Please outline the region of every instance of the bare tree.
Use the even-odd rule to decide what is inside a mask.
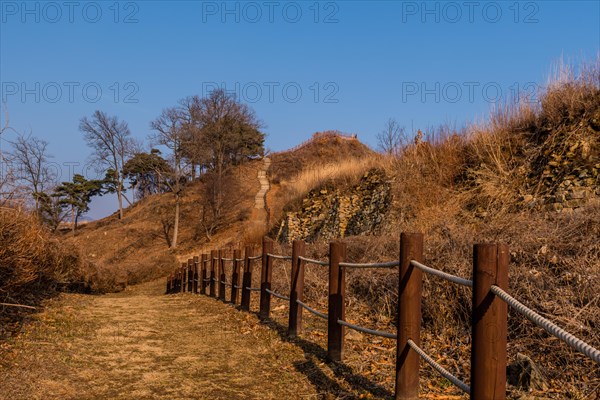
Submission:
[[[14,185],[16,180],[12,163],[10,158],[5,156],[1,149],[2,141],[2,135],[9,131],[12,131],[16,133],[16,130],[10,126],[10,117],[6,103],[2,103],[4,108],[4,123],[2,127],[0,127],[0,199],[3,204],[9,201],[11,201],[15,193],[15,189]]]
[[[169,240],[171,249],[175,249],[177,245],[179,226],[180,210],[180,206],[183,187],[182,182],[184,175],[184,168],[183,151],[182,147],[184,131],[183,126],[184,121],[181,111],[176,108],[166,108],[157,119],[151,122],[150,126],[156,133],[151,135],[150,139],[154,144],[163,146],[170,149],[173,166],[171,176],[161,177],[161,181],[165,183],[173,193],[175,197],[175,212],[173,226],[173,235],[171,240]],[[166,171],[162,168],[156,172],[160,176],[165,175]]]
[[[251,108],[237,101],[234,95],[228,94],[222,89],[216,89],[204,98],[194,97],[186,101],[190,114],[190,119],[195,125],[196,129],[192,131],[195,135],[191,139],[190,146],[200,150],[193,153],[200,158],[196,161],[200,166],[204,165],[215,176],[208,180],[206,194],[210,200],[213,216],[217,220],[221,219],[224,202],[224,178],[228,165],[237,164],[247,159],[264,155],[264,134],[258,130],[263,126]]]
[[[128,126],[125,121],[119,121],[117,117],[111,117],[101,111],[96,111],[90,120],[86,116],[81,120],[79,128],[83,134],[87,143],[94,151],[93,156],[98,162],[108,170],[112,170],[114,176],[115,188],[117,195],[119,207],[119,218],[123,219],[123,204],[124,178],[122,171],[124,165],[127,159],[131,154],[135,144],[133,140]]]
[[[405,130],[403,126],[402,128],[395,119],[391,118],[386,122],[384,129],[381,132],[377,134],[378,146],[380,150],[381,150],[389,155],[397,155],[401,149],[405,138]]]
[[[11,143],[13,148],[12,155],[14,165],[19,172],[18,177],[25,185],[29,190],[33,197],[36,211],[39,216],[40,206],[40,196],[48,187],[55,177],[48,165],[48,160],[49,156],[47,152],[48,146],[48,142],[32,136],[19,135],[15,142]]]

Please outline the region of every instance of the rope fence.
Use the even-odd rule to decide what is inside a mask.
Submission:
[[[399,266],[399,262],[397,261],[390,261],[392,262],[374,263],[356,263],[340,262],[340,266],[348,268],[381,268],[385,269],[394,268]]]
[[[408,342],[409,345],[422,359],[445,378],[451,382],[465,392],[470,394],[470,387],[462,381],[453,375],[445,369],[439,364],[435,361],[429,356],[418,346],[413,341],[409,339]]]
[[[414,260],[411,260],[410,264],[415,267],[426,273],[439,277],[446,280],[457,284],[466,286],[471,287],[473,286],[473,281],[464,278],[449,274],[440,270],[435,269],[427,266]]]
[[[325,266],[329,265],[329,262],[312,259],[301,256],[300,255],[299,260],[306,261],[304,262],[320,265]]]
[[[290,298],[279,294],[272,291],[268,289],[265,289],[266,292],[273,296],[282,300],[290,301]]]
[[[293,258],[290,256],[283,255],[279,255],[268,253],[267,253],[267,256],[275,259],[284,260],[290,260]]]
[[[397,339],[397,335],[395,334],[382,331],[374,330],[356,325],[343,320],[337,320],[337,323],[344,326],[348,327],[356,331],[365,333],[377,336],[393,339]]]
[[[252,293],[259,293],[259,319],[269,319],[271,314],[271,299],[276,298],[289,303],[288,335],[293,337],[302,333],[302,310],[327,321],[327,360],[343,362],[345,328],[396,341],[397,356],[396,363],[395,399],[419,398],[419,359],[423,360],[443,377],[469,395],[471,399],[504,399],[506,395],[506,382],[508,315],[509,306],[538,326],[600,365],[600,351],[533,311],[508,293],[509,252],[507,245],[489,244],[477,244],[473,246],[473,280],[468,279],[433,268],[423,263],[423,234],[402,232],[400,239],[400,256],[398,260],[373,263],[355,263],[345,261],[346,246],[344,242],[330,242],[328,261],[306,258],[306,243],[295,240],[292,245],[292,255],[273,254],[273,241],[267,238],[263,240],[261,254],[254,255],[252,247],[246,246],[243,258],[240,250],[234,250],[232,257],[224,257],[225,251],[221,250],[190,259],[167,278],[167,293],[193,292],[203,294],[226,301],[226,288],[230,287],[231,303],[238,304],[238,291],[241,291],[240,310],[251,310]],[[433,275],[446,281],[471,288],[472,292],[470,386],[453,375],[419,347],[422,315],[421,305],[423,274]],[[348,322],[345,317],[346,291],[346,269],[393,269],[398,271],[397,332],[389,332],[373,329]],[[329,268],[328,313],[321,312],[304,303],[304,272],[307,263],[325,266]],[[290,297],[280,294],[272,290],[273,260],[290,261],[291,269],[283,269],[290,283]],[[252,286],[255,260],[262,260],[260,268],[260,287]],[[489,338],[491,326],[494,330],[493,340]],[[232,267],[225,268],[225,262],[233,262]]]
[[[296,303],[300,305],[303,308],[315,315],[319,317],[324,319],[328,319],[328,315],[324,313],[320,312],[313,308],[309,306],[303,302],[299,300],[297,300]]]
[[[536,325],[566,343],[574,349],[584,354],[596,362],[600,364],[600,351],[556,325],[532,310],[514,298],[497,286],[492,286],[491,291],[518,312],[524,316]]]

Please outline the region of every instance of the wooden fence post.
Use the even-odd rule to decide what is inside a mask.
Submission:
[[[178,292],[182,292],[183,288],[182,282],[183,280],[183,272],[181,268],[179,268],[178,275]]]
[[[219,287],[218,298],[223,301],[225,301],[225,297],[226,287],[225,283],[226,279],[225,270],[225,261],[222,259],[225,258],[225,250],[218,250],[218,262],[219,276],[218,281]]]
[[[193,260],[193,292],[194,294],[198,294],[199,276],[199,257],[194,255]]]
[[[193,259],[189,258],[187,262],[187,291],[192,293],[193,289],[193,275],[194,277],[193,270]]]
[[[293,337],[298,335],[302,327],[302,309],[297,302],[296,300],[303,301],[304,279],[304,262],[298,258],[305,255],[305,241],[295,240],[292,245],[292,251],[291,286],[289,312],[288,335]]]
[[[249,312],[250,306],[250,297],[251,291],[247,288],[251,287],[252,281],[252,261],[249,257],[253,257],[253,250],[251,246],[246,246],[244,252],[244,269],[242,281],[242,286],[241,309]]]
[[[423,263],[423,235],[419,233],[402,233],[400,238],[399,293],[397,312],[397,334],[396,379],[395,400],[417,400],[419,387],[419,368],[420,356],[409,347],[408,342],[410,338],[415,344],[420,345],[421,303],[422,279],[422,272],[410,264],[411,259]]]
[[[263,237],[262,256],[261,281],[260,301],[259,318],[264,319],[268,318],[270,314],[270,305],[271,295],[266,291],[271,289],[272,267],[273,259],[267,256],[268,253],[272,253],[273,249],[273,241],[267,237]]]
[[[504,400],[506,396],[507,328],[507,304],[493,294],[490,290],[491,286],[495,285],[505,290],[508,290],[508,266],[510,257],[507,245],[487,244],[475,244],[473,254],[472,340],[471,359],[471,389],[470,398],[476,399]]]
[[[209,281],[210,289],[210,296],[212,297],[216,297],[216,263],[217,253],[215,250],[211,250],[210,255],[210,263],[211,267],[210,276],[210,283]]]
[[[232,287],[231,288],[231,303],[236,304],[238,300],[238,296],[239,276],[240,266],[242,261],[238,260],[241,258],[241,252],[239,249],[233,251],[233,266],[231,280]]]
[[[201,280],[200,293],[204,295],[206,295],[206,289],[208,285],[206,281],[207,277],[207,266],[206,266],[208,259],[208,254],[202,254],[201,257]]]
[[[166,290],[166,294],[169,294],[171,289],[171,276],[170,274],[167,278]]]
[[[329,267],[329,285],[328,308],[328,335],[327,358],[330,361],[342,361],[344,353],[344,326],[338,323],[338,320],[345,320],[345,269],[338,264],[344,261],[346,256],[346,244],[342,242],[330,242]]]
[[[187,281],[186,270],[187,265],[186,263],[182,263],[181,266],[181,291],[182,293],[186,291],[186,279]]]

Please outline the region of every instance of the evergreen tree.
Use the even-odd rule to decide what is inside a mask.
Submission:
[[[93,196],[101,195],[103,190],[104,181],[100,180],[88,180],[80,174],[74,174],[72,182],[63,182],[60,186],[56,187],[53,196],[58,197],[60,206],[71,211],[71,216],[73,233],[76,230],[79,217],[83,214],[89,211],[89,204]]]

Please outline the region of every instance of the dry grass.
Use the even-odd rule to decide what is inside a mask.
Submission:
[[[399,231],[420,231],[426,234],[426,263],[446,271],[467,278],[471,276],[472,245],[479,242],[505,242],[511,248],[510,292],[523,302],[595,347],[600,347],[600,285],[600,207],[592,202],[574,214],[558,214],[524,206],[522,199],[525,194],[539,195],[542,190],[553,190],[536,184],[552,153],[566,154],[575,141],[584,142],[587,149],[575,163],[598,162],[600,114],[600,70],[598,63],[576,75],[566,68],[540,97],[540,105],[526,103],[502,107],[493,112],[488,122],[473,125],[459,132],[444,127],[428,135],[428,141],[407,145],[398,158],[385,160],[382,164],[393,179],[394,203],[381,236],[347,238],[350,261],[359,262],[382,261],[397,258]],[[509,317],[509,361],[514,361],[518,352],[530,356],[544,372],[548,389],[529,393],[532,397],[581,399],[594,397],[600,389],[600,372],[592,361],[561,343],[511,310]],[[443,358],[443,365],[468,382],[471,290],[441,283],[433,277],[426,277],[424,284],[422,339],[426,350]],[[374,271],[349,273],[347,309],[350,318],[367,326],[393,331],[397,296],[397,274]],[[379,384],[391,389],[385,378],[394,371],[388,366],[387,375],[374,373],[369,363],[386,365],[392,344],[375,344],[388,350],[348,356],[349,365],[364,371]],[[306,273],[306,299],[317,308],[326,309],[327,273],[313,266]],[[425,366],[422,371],[425,380],[424,391],[458,395]],[[310,244],[309,257],[327,259],[327,242]],[[289,287],[287,270],[274,275],[276,289],[284,291]],[[318,187],[322,175],[309,173],[300,189]],[[521,398],[528,393],[509,385],[510,398]],[[557,172],[567,177],[573,166],[566,163]],[[342,181],[361,173],[350,168]]]
[[[472,245],[477,242],[507,242],[511,248],[510,293],[597,348],[600,344],[600,285],[600,206],[591,204],[574,214],[548,213],[522,205],[521,196],[553,190],[537,183],[551,152],[566,152],[572,140],[585,141],[590,149],[586,157],[598,163],[598,130],[589,130],[593,123],[600,127],[600,84],[597,64],[576,74],[565,68],[540,96],[540,105],[525,103],[497,108],[486,123],[474,124],[460,132],[444,127],[425,136],[427,140],[406,146],[396,158],[377,156],[358,141],[328,139],[313,141],[292,153],[274,154],[271,172],[272,190],[267,194],[272,222],[287,207],[295,208],[307,192],[328,183],[343,185],[359,179],[365,171],[376,166],[385,169],[392,182],[394,201],[380,236],[348,238],[348,260],[358,262],[387,261],[398,256],[398,237],[400,231],[420,231],[426,233],[426,263],[465,278],[471,275]],[[184,200],[180,249],[173,253],[167,250],[161,222],[170,216],[171,199],[168,195],[152,197],[129,209],[123,222],[113,217],[84,227],[74,240],[84,246],[86,256],[99,261],[95,263],[108,288],[146,280],[172,270],[176,258],[183,259],[218,248],[242,248],[245,243],[258,244],[265,230],[253,223],[254,194],[258,191],[258,161],[236,169],[238,197],[227,211],[227,223],[208,241],[198,230],[198,204],[203,201],[200,182],[189,187]],[[512,312],[509,318],[509,357],[513,361],[517,353],[525,353],[543,368],[550,390],[530,393],[533,397],[583,399],[592,397],[600,388],[600,372],[591,362]],[[441,283],[433,277],[424,278],[422,342],[427,352],[438,354],[445,367],[468,382],[471,291]],[[352,373],[340,369],[324,375],[317,367],[323,362],[311,356],[294,366],[305,373],[316,386],[341,397],[353,398],[353,386],[371,388],[362,394],[384,397],[393,391],[393,342],[355,335],[350,340],[346,364]],[[348,319],[366,326],[389,331],[394,329],[398,281],[395,272],[353,271],[348,274]],[[327,272],[319,266],[310,266],[306,273],[306,300],[321,311],[327,308]],[[458,391],[426,367],[422,367],[422,398],[437,393],[460,399]],[[307,317],[307,329],[299,345],[307,352],[319,353],[325,339],[322,322]],[[284,294],[289,290],[289,265],[278,262],[274,275],[274,290]],[[318,242],[309,245],[308,257],[327,259],[328,243]],[[284,326],[285,308],[274,301],[274,320]],[[510,385],[510,398],[520,398],[526,394]],[[289,254],[289,246],[277,244],[275,252]],[[258,264],[255,264],[254,287],[259,284]],[[337,373],[344,379],[330,378]]]
[[[380,168],[385,160],[385,157],[377,154],[373,154],[368,156],[357,159],[349,159],[338,162],[308,166],[299,173],[293,176],[288,180],[281,180],[279,191],[283,196],[282,200],[286,207],[293,207],[312,190],[318,189],[328,184],[344,186],[349,186],[358,182],[365,172],[375,168]]]
[[[213,299],[188,295],[163,296],[164,282],[160,280],[131,288],[121,293],[95,297],[67,294],[50,303],[44,312],[36,315],[17,340],[12,340],[0,346],[0,399],[117,399],[150,398],[187,399],[193,398],[230,399],[281,399],[298,398],[298,393],[308,399],[321,398],[308,377],[293,366],[305,361],[304,352],[278,337],[277,333],[262,325],[254,315],[239,312]]]
[[[26,303],[35,302],[39,298],[43,298],[46,293],[51,293],[59,287],[67,286],[81,281],[84,277],[84,264],[77,248],[72,246],[66,245],[54,237],[50,233],[38,220],[35,216],[25,210],[14,208],[0,207],[0,236],[2,240],[0,244],[0,301],[10,303],[22,301]]]

